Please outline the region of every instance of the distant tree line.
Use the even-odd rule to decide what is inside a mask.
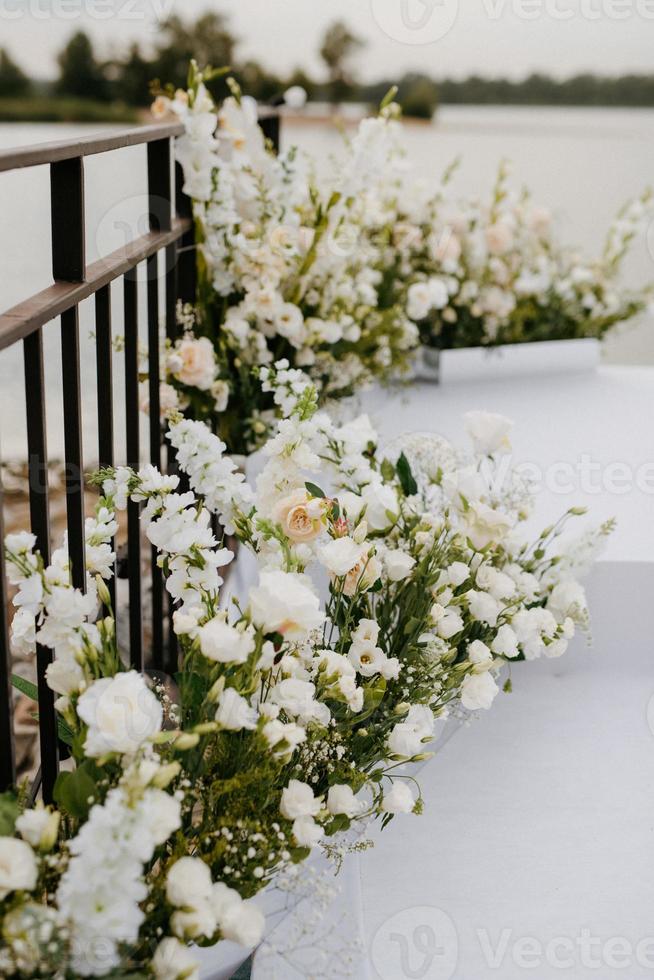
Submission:
[[[140,107],[149,105],[153,81],[184,87],[189,59],[194,58],[201,64],[229,67],[245,91],[263,102],[273,99],[291,85],[303,85],[311,99],[334,103],[349,101],[377,104],[397,79],[386,79],[370,85],[356,81],[355,60],[364,43],[340,20],[328,27],[320,46],[320,55],[325,66],[326,81],[315,80],[298,67],[283,78],[253,60],[241,60],[237,55],[237,42],[223,14],[208,12],[192,23],[174,15],[161,27],[155,48],[146,53],[135,41],[122,56],[103,60],[96,52],[90,38],[83,32],[74,33],[58,57],[59,77],[51,84],[33,82],[4,50],[0,47],[0,99],[19,100],[31,97]],[[654,75],[630,74],[612,78],[583,73],[561,81],[537,72],[520,81],[472,75],[462,80],[436,79],[422,73],[406,73],[399,81],[399,98],[406,115],[430,119],[439,103],[470,104],[654,106]],[[217,98],[225,93],[225,80],[219,79],[211,84]]]

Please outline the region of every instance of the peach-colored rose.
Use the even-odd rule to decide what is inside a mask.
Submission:
[[[289,539],[296,542],[307,542],[316,538],[322,529],[322,516],[325,505],[320,501],[309,499],[307,492],[300,488],[288,495],[278,502],[273,511],[273,517],[276,523],[280,524],[284,532]]]
[[[513,233],[511,227],[505,221],[499,220],[486,228],[486,240],[489,251],[493,254],[497,255],[505,253],[513,244]]]
[[[172,105],[169,97],[162,95],[158,95],[154,100],[151,106],[151,113],[154,118],[159,119],[165,118],[167,116],[172,113]]]
[[[174,373],[177,378],[183,384],[203,390],[209,390],[212,386],[216,372],[215,355],[213,345],[207,337],[200,338],[184,337],[177,346],[175,352],[181,364]]]

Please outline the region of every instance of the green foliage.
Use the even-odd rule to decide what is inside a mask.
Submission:
[[[14,795],[8,791],[0,795],[0,836],[12,836],[14,832],[16,820],[20,814],[20,807]]]
[[[5,48],[0,48],[0,98],[24,96],[29,93],[31,86],[30,81],[17,64],[12,59],[8,52]]]
[[[406,496],[411,496],[417,493],[418,487],[411,471],[410,465],[404,453],[400,453],[396,466],[397,473],[403,491]]]
[[[99,798],[98,780],[101,774],[93,759],[87,759],[72,772],[64,771],[60,772],[55,783],[54,792],[54,799],[58,806],[67,814],[75,819],[82,820],[86,818],[91,807]]]

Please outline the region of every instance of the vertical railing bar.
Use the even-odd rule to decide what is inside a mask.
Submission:
[[[165,249],[165,329],[167,342],[173,343],[176,339],[178,331],[176,314],[177,294],[177,243],[173,243]],[[173,675],[177,669],[177,638],[173,628],[173,617],[174,605],[172,597],[166,592],[167,598],[168,627],[167,636],[165,670]],[[170,445],[166,443],[166,468],[168,473],[175,473],[177,469],[174,451]]]
[[[148,349],[149,421],[150,461],[154,467],[161,468],[162,429],[160,415],[160,373],[158,252],[149,257],[146,264],[147,274]],[[152,618],[152,654],[153,666],[159,670],[163,670],[163,630],[164,620],[162,571],[157,562],[158,555],[156,547],[152,546],[151,552]]]
[[[103,467],[112,467],[114,463],[113,387],[111,308],[111,286],[107,285],[98,290],[95,295],[96,353],[98,445],[98,466]],[[116,578],[114,565],[114,576],[107,582],[112,602],[114,617],[117,617],[116,598]],[[115,551],[115,539],[111,545]]]
[[[71,281],[84,281],[86,272],[85,253],[84,165],[82,157],[75,157],[50,164],[52,246],[52,271],[54,280]]]
[[[4,532],[3,493],[2,480],[0,475],[0,793],[15,785],[16,776],[14,735],[13,730],[13,696],[11,680],[11,654],[8,625],[8,613],[4,550]]]
[[[61,315],[61,336],[65,455],[66,467],[66,500],[69,556],[72,568],[72,583],[75,588],[85,591],[86,583],[85,560],[85,520],[81,412],[80,358],[79,343],[79,314],[76,306]]]
[[[138,312],[137,273],[136,267],[124,276],[125,379],[126,417],[126,443],[127,465],[138,471],[140,464],[139,367]],[[127,510],[129,612],[130,660],[133,667],[139,670],[143,668],[141,563],[140,522],[139,504],[130,500]]]
[[[36,538],[36,545],[46,566],[50,563],[50,540],[47,444],[45,414],[45,392],[43,362],[43,344],[41,330],[37,330],[24,339],[24,351],[30,520],[32,531]],[[57,722],[54,706],[54,693],[48,686],[45,678],[46,670],[53,658],[52,650],[37,644],[37,678],[39,713],[39,737],[40,745],[43,799],[47,803],[52,802],[54,783],[57,775],[58,765]]]
[[[171,184],[171,167],[170,140],[166,139],[154,141],[147,144],[148,187],[149,201],[149,226],[151,231],[169,231],[172,225]]]
[[[192,227],[182,237],[179,243],[177,255],[177,298],[184,303],[194,303],[196,296],[197,277],[194,227]],[[193,218],[192,202],[183,190],[184,183],[182,166],[176,161],[175,168],[175,204],[178,217],[183,218]]]

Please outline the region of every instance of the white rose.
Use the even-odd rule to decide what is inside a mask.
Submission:
[[[383,555],[383,562],[388,578],[393,582],[401,581],[410,575],[412,569],[415,564],[415,558],[399,549],[387,549]]]
[[[21,835],[33,848],[47,851],[51,849],[56,842],[60,818],[60,813],[38,804],[35,808],[26,810],[17,818],[15,825],[16,829]]]
[[[365,508],[365,516],[370,529],[374,531],[382,531],[391,526],[396,520],[399,510],[397,495],[393,488],[382,483],[375,483],[365,487],[361,495]]]
[[[242,902],[240,894],[234,889],[229,887],[223,882],[219,881],[214,883],[211,890],[210,903],[218,924],[221,928],[225,916],[229,910],[235,906],[239,906]]]
[[[429,285],[425,282],[417,282],[410,285],[407,291],[407,314],[410,319],[415,320],[421,320],[425,318],[431,309],[432,303],[432,294]]]
[[[384,811],[391,813],[409,813],[413,811],[415,804],[415,800],[412,792],[409,786],[403,781],[395,780],[391,788],[384,793],[381,806]]]
[[[158,945],[153,957],[151,965],[156,980],[199,980],[199,965],[191,953],[187,946],[174,937],[166,937]]]
[[[212,342],[206,337],[199,338],[185,337],[176,345],[175,352],[180,363],[174,375],[182,384],[205,391],[211,389],[214,381],[216,370],[215,352]]]
[[[259,585],[250,590],[250,610],[254,624],[268,633],[278,632],[288,639],[303,639],[311,630],[321,626],[325,618],[318,597],[299,575],[278,570],[260,572]]]
[[[38,876],[38,866],[34,852],[27,842],[17,838],[1,836],[0,841],[0,901],[4,900],[8,894],[14,891],[31,891],[36,887]]]
[[[110,752],[132,754],[161,729],[163,718],[163,708],[156,696],[148,687],[144,677],[138,672],[133,670],[117,674],[112,678],[103,678],[96,681],[82,694],[77,703],[77,714],[88,726],[84,749],[86,755],[96,758]]]
[[[299,817],[293,823],[293,834],[299,847],[312,847],[316,845],[324,835],[324,830],[310,817]]]
[[[474,590],[470,590],[466,595],[470,611],[472,615],[475,619],[492,627],[496,626],[497,620],[503,608],[501,604],[489,594],[485,592]]]
[[[215,715],[215,719],[221,728],[232,731],[239,731],[243,729],[253,730],[257,727],[258,715],[256,709],[252,708],[248,701],[237,693],[235,689],[230,687],[225,689],[220,697]]]
[[[465,428],[467,433],[472,440],[475,452],[484,455],[491,455],[499,451],[509,451],[511,447],[509,435],[514,423],[503,415],[482,411],[471,411],[464,415]]]
[[[210,869],[201,859],[187,856],[177,860],[168,871],[166,882],[166,897],[170,904],[176,907],[194,906],[195,902],[209,900],[212,894],[212,882]]]
[[[244,663],[255,647],[255,642],[252,631],[240,630],[229,624],[222,618],[216,617],[208,622],[198,629],[197,633],[202,654],[210,660],[222,663]]]
[[[490,672],[485,672],[469,674],[464,677],[461,690],[461,703],[467,710],[489,709],[499,690],[498,686]]]
[[[517,636],[512,628],[507,624],[503,624],[498,629],[496,635],[491,644],[491,649],[494,654],[504,656],[510,658],[516,657],[519,653]]]
[[[356,799],[354,792],[347,784],[338,784],[330,787],[327,797],[327,808],[332,815],[338,815],[343,814],[349,818],[353,818],[362,812],[365,807],[365,803]]]
[[[241,903],[235,904],[228,908],[221,923],[221,930],[225,939],[230,940],[248,948],[252,948],[258,945],[262,938],[265,926],[265,916],[255,903],[251,901],[242,901]]]
[[[436,631],[439,636],[444,639],[449,639],[461,631],[465,625],[459,612],[454,609],[447,609],[440,618],[436,625]]]
[[[280,812],[287,820],[294,820],[299,817],[312,817],[318,814],[322,806],[320,798],[314,797],[312,788],[307,784],[291,778],[287,787],[283,788],[280,805]]]

